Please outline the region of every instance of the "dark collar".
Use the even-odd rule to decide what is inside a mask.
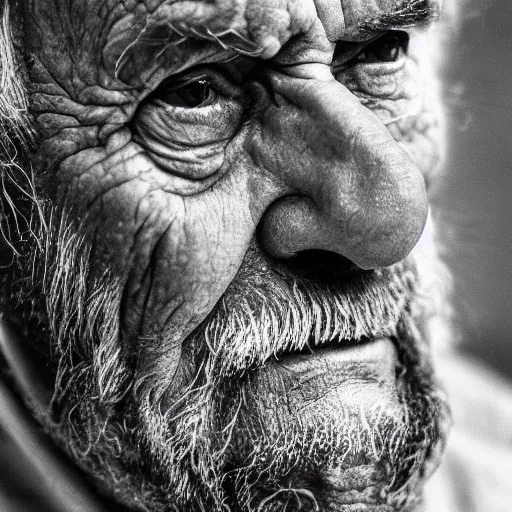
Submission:
[[[31,471],[38,476],[38,490],[51,505],[52,512],[106,512],[113,509],[106,506],[99,496],[90,488],[83,473],[52,443],[23,402],[29,404],[37,416],[37,409],[42,410],[49,398],[48,393],[41,386],[38,369],[33,365],[29,351],[23,350],[26,345],[5,316],[0,316],[0,354],[3,356],[9,377],[0,376],[0,427],[7,435],[26,459]],[[12,389],[15,388],[23,397],[22,401]],[[5,467],[1,460],[0,466]]]

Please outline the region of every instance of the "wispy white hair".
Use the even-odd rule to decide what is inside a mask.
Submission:
[[[13,41],[12,20],[10,5],[6,0],[0,0],[1,7],[0,44],[0,122],[4,125],[12,128],[24,126],[28,109],[22,74]]]
[[[33,141],[33,130],[28,108],[28,102],[25,84],[27,83],[21,48],[21,25],[16,16],[17,12],[8,0],[0,0],[0,268],[4,269],[13,262],[13,256],[20,253],[22,241],[27,239],[26,235],[32,233],[32,225],[35,214],[39,213],[39,202],[36,198],[34,178],[29,160],[29,147]],[[0,283],[4,277],[0,274]],[[0,304],[4,298],[0,297]]]

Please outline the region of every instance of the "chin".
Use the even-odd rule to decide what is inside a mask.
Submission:
[[[346,348],[317,349],[313,354],[284,355],[264,368],[230,384],[226,396],[239,396],[241,405],[231,439],[229,454],[232,470],[229,478],[237,500],[232,510],[257,510],[261,503],[267,504],[269,510],[296,510],[301,502],[309,502],[323,511],[366,510],[399,511],[416,510],[421,502],[423,484],[439,462],[449,415],[443,394],[435,384],[432,369],[421,363],[410,364],[417,356],[410,348],[415,342],[414,333],[405,326],[400,326],[398,338],[382,338]],[[222,408],[224,415],[229,409],[226,403]]]

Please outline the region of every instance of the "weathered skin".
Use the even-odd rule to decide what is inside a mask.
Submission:
[[[30,55],[30,107],[41,136],[33,161],[54,204],[73,208],[73,215],[85,222],[94,245],[93,260],[99,275],[106,267],[123,285],[123,299],[119,309],[123,341],[133,345],[141,338],[175,347],[207,317],[233,280],[254,240],[263,259],[271,266],[306,249],[336,252],[364,270],[386,267],[405,259],[419,240],[428,212],[426,185],[438,163],[441,132],[433,88],[423,77],[431,71],[422,46],[425,27],[441,12],[440,0],[413,3],[422,19],[414,22],[399,0],[272,0],[178,1],[103,1],[25,0],[26,49]],[[158,96],[159,86],[171,76],[220,62],[213,82],[218,94],[213,104],[191,109],[166,105]],[[383,33],[382,24],[395,12],[403,13],[397,29],[411,32],[410,53],[395,61],[343,66],[370,41]],[[173,375],[182,358],[177,347],[167,369]],[[146,371],[151,363],[141,351],[136,363]],[[384,395],[397,399],[388,377]],[[245,57],[225,63],[239,52]]]
[[[332,58],[332,40],[366,40],[374,34],[358,33],[356,26],[364,19],[392,11],[396,2],[343,2],[343,16],[340,5],[321,3],[319,13],[329,19],[344,19],[337,27],[327,26],[327,37],[311,1],[272,3],[272,11],[261,2],[219,2],[210,6],[197,2],[140,2],[117,3],[89,2],[73,7],[73,16],[58,2],[31,2],[27,10],[28,42],[35,56],[31,72],[34,83],[33,109],[45,138],[37,155],[42,165],[56,172],[59,200],[65,199],[97,219],[98,254],[112,265],[122,263],[118,271],[126,281],[125,326],[129,333],[155,334],[164,328],[180,336],[187,334],[212,308],[234,276],[264,213],[264,242],[272,255],[285,256],[302,249],[329,249],[343,254],[365,269],[388,265],[405,257],[420,236],[426,216],[426,197],[418,167],[382,124],[350,94],[344,84],[359,93],[363,100],[372,94],[380,99],[371,106],[383,122],[402,114],[421,92],[404,90],[409,83],[397,83],[399,73],[414,83],[415,65],[411,59],[400,70],[372,84],[366,75],[341,77],[341,84],[334,80],[329,68]],[[210,61],[226,55],[218,45],[210,44],[193,54],[185,42],[163,67],[163,55],[147,70],[130,70],[145,87],[133,89],[115,77],[115,64],[138,30],[151,20],[177,22],[181,16],[199,27],[211,26],[213,32],[232,26],[262,50],[261,58],[271,59],[291,37],[297,36],[276,62],[287,61],[286,69],[276,66],[270,77],[281,108],[270,106],[232,137],[233,127],[240,123],[241,111],[234,108],[230,119],[213,119],[213,112],[198,113],[197,125],[210,127],[209,143],[224,138],[222,158],[212,166],[205,162],[206,174],[201,181],[186,179],[186,173],[168,172],[156,165],[134,140],[128,127],[143,98],[164,78],[204,59]],[[189,162],[201,148],[201,140],[194,139],[194,147],[181,157]],[[296,139],[292,145],[280,143],[282,132]],[[426,135],[427,128],[407,135],[415,140]],[[176,140],[194,135],[177,133]],[[332,97],[341,97],[334,107]]]

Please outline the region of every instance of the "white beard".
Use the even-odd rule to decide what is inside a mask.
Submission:
[[[430,463],[428,452],[442,449],[446,411],[444,397],[430,380],[429,345],[438,339],[424,339],[446,322],[439,310],[445,303],[437,285],[440,276],[428,242],[422,254],[415,254],[416,267],[404,265],[376,274],[373,291],[381,290],[373,307],[374,316],[364,315],[366,287],[358,296],[350,288],[337,295],[306,286],[290,287],[250,270],[257,264],[258,254],[250,252],[242,269],[216,310],[179,348],[183,357],[178,374],[168,375],[167,358],[176,358],[172,350],[145,353],[145,373],[135,373],[132,356],[124,347],[134,344],[120,338],[118,309],[121,301],[121,286],[107,275],[94,276],[88,264],[89,247],[67,222],[54,222],[58,217],[53,212],[45,226],[41,250],[34,246],[35,270],[24,270],[25,290],[40,301],[36,323],[41,325],[39,343],[52,339],[52,364],[56,369],[56,390],[51,408],[39,418],[74,461],[92,477],[106,494],[136,510],[141,503],[150,510],[223,510],[230,502],[232,511],[281,510],[286,502],[291,508],[297,497],[334,512],[338,508],[328,495],[312,493],[301,474],[316,472],[329,479],[326,470],[342,472],[364,461],[376,467],[386,464],[389,470],[382,485],[387,488],[382,510],[414,511],[420,500],[424,479],[438,462],[435,456]],[[345,336],[365,336],[380,328],[388,330],[383,334],[405,338],[418,345],[414,355],[426,396],[416,395],[411,409],[408,384],[403,387],[402,412],[384,410],[376,397],[373,417],[347,418],[347,424],[315,422],[283,432],[258,427],[264,417],[259,405],[258,372],[240,370],[244,360],[253,368],[262,367],[270,356],[283,348],[302,349],[312,334],[325,342],[338,332]],[[285,484],[283,479],[294,468],[301,469]],[[139,349],[154,345],[139,340]],[[386,286],[378,286],[388,273]]]

